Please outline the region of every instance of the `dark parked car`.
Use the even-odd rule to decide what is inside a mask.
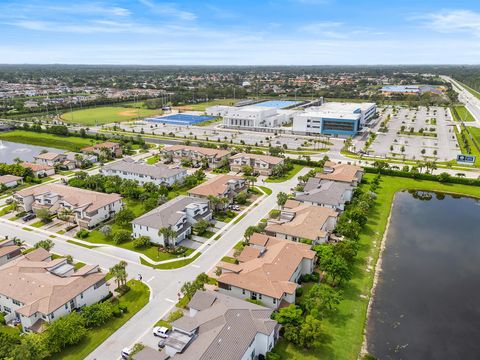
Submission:
[[[22,220],[25,222],[29,221],[35,218],[36,218],[36,214],[34,213],[29,213],[23,217]]]
[[[159,349],[163,349],[165,347],[166,341],[168,339],[162,338],[161,338],[158,343],[158,347]]]

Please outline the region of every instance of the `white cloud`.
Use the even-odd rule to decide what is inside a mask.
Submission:
[[[183,20],[189,20],[187,21],[195,20],[197,16],[194,13],[182,10],[178,8],[177,4],[173,3],[158,3],[158,4],[151,0],[139,0],[140,3],[147,7],[152,11],[160,14],[177,18]]]
[[[457,9],[459,10],[446,10],[429,14],[416,16],[409,18],[412,20],[420,20],[424,26],[440,33],[453,33],[466,32],[476,36],[480,36],[480,13],[469,10]]]

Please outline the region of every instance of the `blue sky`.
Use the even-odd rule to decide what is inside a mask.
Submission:
[[[0,63],[129,64],[143,64],[270,65],[375,64],[444,64],[455,63],[478,64],[480,60],[480,1],[405,0],[401,1],[353,0],[226,0],[178,1],[174,2],[154,0],[94,1],[0,0]]]

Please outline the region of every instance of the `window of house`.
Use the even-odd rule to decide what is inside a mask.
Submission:
[[[273,304],[276,304],[276,300],[278,299],[273,298]]]
[[[4,312],[9,313],[11,313],[11,309],[8,307],[4,306]]]
[[[12,301],[15,305],[19,306],[22,304],[20,302],[14,299],[12,299]]]

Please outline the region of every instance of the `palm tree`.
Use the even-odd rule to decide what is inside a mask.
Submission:
[[[169,227],[163,227],[159,229],[158,234],[159,236],[163,236],[165,246],[175,248],[175,242],[177,235],[176,231],[175,231]],[[173,243],[170,243],[170,240],[173,240]]]
[[[19,204],[17,200],[13,200],[10,204],[10,207],[13,212],[14,212],[18,211],[19,207]]]
[[[15,162],[13,163],[19,164],[23,162],[19,157],[16,157],[13,161]]]
[[[71,217],[73,213],[73,210],[67,208],[63,208],[61,212],[56,216],[62,220],[67,222],[67,224],[70,224]]]
[[[127,278],[128,274],[127,275],[126,269],[127,263],[123,260],[109,269],[110,274],[114,277],[117,284],[117,288],[119,288],[122,286],[126,285]]]
[[[218,210],[218,206],[219,206],[221,201],[220,198],[216,197],[212,195],[209,195],[208,198],[211,209],[215,212]]]
[[[26,243],[25,242],[25,241],[20,239],[16,237],[15,236],[12,240],[15,245],[20,247],[24,247]]]

